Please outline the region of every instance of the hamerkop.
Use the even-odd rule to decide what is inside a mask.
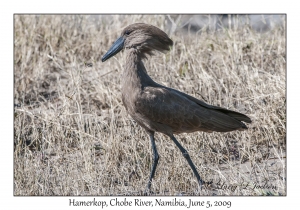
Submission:
[[[160,132],[170,137],[183,154],[197,179],[201,190],[203,182],[198,173],[188,153],[175,138],[174,134],[194,132],[196,131],[213,132],[224,132],[247,129],[246,125],[241,121],[251,123],[250,118],[243,114],[223,108],[207,104],[200,100],[174,89],[166,87],[155,82],[149,76],[142,61],[147,55],[152,55],[155,50],[162,52],[168,51],[173,42],[166,33],[154,26],[142,23],[138,23],[127,26],[122,32],[121,35],[102,58],[103,62],[115,55],[123,49],[126,49],[126,62],[122,78],[122,99],[127,111],[136,122],[145,129],[149,135],[153,151],[153,163],[147,188],[150,189],[152,180],[154,176],[159,157],[156,147],[154,136],[154,132]]]

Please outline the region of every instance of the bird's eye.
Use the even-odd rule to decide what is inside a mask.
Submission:
[[[128,35],[130,34],[130,31],[126,30],[128,31],[125,31],[125,34]]]

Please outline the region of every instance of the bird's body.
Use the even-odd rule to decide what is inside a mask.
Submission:
[[[203,131],[210,132],[214,131],[223,132],[246,128],[246,126],[241,122],[233,117],[229,116],[226,112],[234,113],[243,118],[244,116],[238,113],[217,107],[210,106],[199,100],[181,92],[158,84],[151,79],[148,75],[142,61],[138,57],[132,49],[127,52],[127,56],[125,68],[122,77],[122,100],[128,112],[137,123],[147,130],[155,132],[160,132],[169,135],[186,132],[187,133],[198,131]]]
[[[158,160],[158,155],[154,140],[154,132],[160,132],[166,134],[172,139],[179,148],[189,163],[201,186],[202,181],[185,149],[180,145],[173,135],[184,132],[188,133],[197,131],[212,132],[226,132],[236,130],[243,130],[247,128],[242,121],[250,123],[252,121],[247,116],[240,113],[215,106],[209,105],[198,99],[174,89],[163,86],[153,81],[148,75],[143,63],[142,59],[146,57],[146,53],[152,55],[152,51],[157,50],[162,52],[168,50],[173,43],[165,33],[156,27],[146,24],[139,23],[130,25],[124,29],[121,36],[114,44],[108,52],[103,56],[102,61],[106,60],[125,48],[127,52],[125,68],[122,77],[122,98],[124,106],[133,119],[149,133],[153,149],[154,161],[148,186],[150,188]]]

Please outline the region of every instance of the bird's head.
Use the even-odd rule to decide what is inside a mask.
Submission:
[[[148,24],[140,23],[136,23],[126,27],[122,32],[121,35],[115,42],[108,51],[102,58],[102,62],[106,61],[106,60],[115,55],[123,49],[135,49],[138,54],[142,57],[146,57],[146,54],[152,55],[152,52],[155,50],[162,52],[168,51],[171,45],[173,45],[173,41],[169,38],[167,34],[158,28],[154,26]]]

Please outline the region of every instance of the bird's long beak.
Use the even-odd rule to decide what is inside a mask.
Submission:
[[[117,39],[108,51],[102,58],[102,62],[106,61],[107,60],[111,57],[115,55],[122,50],[124,45],[125,40],[122,35],[121,37]]]

